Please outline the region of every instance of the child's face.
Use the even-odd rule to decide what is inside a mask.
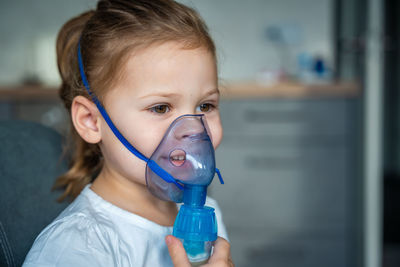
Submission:
[[[176,43],[171,42],[163,45],[152,47],[130,56],[124,69],[124,75],[106,95],[104,101],[105,107],[115,125],[130,143],[147,157],[150,157],[160,142],[169,125],[179,116],[185,114],[205,114],[214,148],[217,148],[221,141],[223,133],[218,107],[219,101],[219,94],[217,80],[217,72],[213,56],[203,48],[187,50],[183,49]],[[145,162],[139,159],[128,151],[113,134],[107,124],[102,120],[100,129],[101,133],[101,140],[100,144],[105,160],[105,167],[116,176],[131,182],[145,184]]]

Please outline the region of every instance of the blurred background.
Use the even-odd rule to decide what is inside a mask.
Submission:
[[[399,139],[400,113],[399,105],[400,65],[399,41],[400,31],[400,2],[393,0],[254,0],[250,1],[230,0],[206,0],[198,1],[180,0],[199,11],[208,25],[218,48],[219,68],[222,95],[221,114],[225,133],[224,140],[217,152],[217,164],[224,176],[227,185],[213,184],[209,192],[218,202],[222,210],[232,246],[233,259],[237,266],[272,266],[276,267],[297,266],[352,266],[400,266],[400,145]],[[21,0],[17,1],[1,0],[0,8],[0,120],[19,119],[35,121],[55,129],[63,135],[68,131],[68,118],[57,96],[58,76],[55,54],[55,38],[60,27],[73,16],[95,6],[96,0]]]

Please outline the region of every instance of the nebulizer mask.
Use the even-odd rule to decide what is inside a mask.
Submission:
[[[211,183],[216,171],[220,178],[221,183],[223,183],[218,171],[215,167],[214,149],[210,137],[208,133],[206,121],[204,115],[185,115],[176,119],[170,126],[161,142],[153,154],[148,162],[146,172],[146,182],[149,189],[153,194],[162,199],[179,203],[183,202],[174,224],[173,235],[181,239],[188,255],[189,259],[193,262],[197,262],[207,260],[211,252],[212,242],[217,239],[217,225],[214,210],[215,209],[205,206],[208,185]],[[157,174],[152,166],[153,162],[174,177],[181,187],[167,181]]]
[[[219,171],[215,166],[214,150],[204,115],[183,115],[174,120],[167,130],[162,140],[150,158],[146,157],[127,141],[115,126],[96,96],[91,92],[84,70],[81,53],[80,42],[78,48],[78,60],[80,73],[83,83],[92,99],[114,134],[129,151],[146,162],[146,185],[150,192],[160,199],[183,204],[180,208],[174,224],[173,235],[181,240],[190,261],[194,264],[207,261],[211,253],[212,244],[217,238],[217,222],[213,208],[205,206],[207,188],[217,172],[221,184],[224,183]]]

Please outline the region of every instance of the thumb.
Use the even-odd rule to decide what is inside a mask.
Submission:
[[[183,246],[181,241],[175,237],[171,235],[167,235],[165,239],[173,264],[176,267],[190,267],[191,265],[187,257],[186,252]]]

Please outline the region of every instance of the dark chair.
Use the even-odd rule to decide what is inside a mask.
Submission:
[[[66,171],[66,162],[61,160],[62,150],[62,137],[55,131],[36,123],[21,121],[0,121],[0,266],[21,266],[35,239],[42,229],[47,225],[66,207],[67,203],[59,204],[56,199],[60,192],[51,192],[51,188],[57,176]]]

